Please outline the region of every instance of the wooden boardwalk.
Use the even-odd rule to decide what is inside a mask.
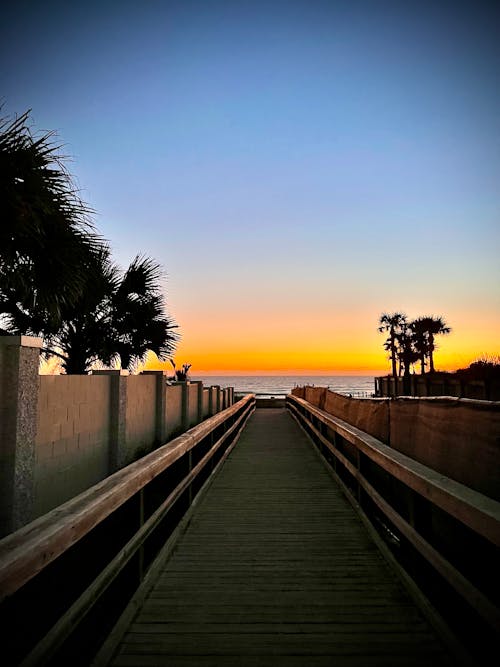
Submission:
[[[194,514],[189,525],[124,635],[110,663],[115,667],[133,666],[250,667],[388,666],[419,665],[433,667],[455,663],[376,548],[355,511],[340,492],[307,438],[284,409],[258,409]]]

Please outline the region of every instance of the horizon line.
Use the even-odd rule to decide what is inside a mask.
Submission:
[[[344,377],[348,376],[371,377],[381,376],[385,374],[380,371],[367,370],[365,371],[337,371],[333,372],[319,371],[284,371],[254,370],[250,371],[232,370],[200,370],[196,372],[190,372],[191,376],[238,376],[247,377],[251,376],[290,377]]]

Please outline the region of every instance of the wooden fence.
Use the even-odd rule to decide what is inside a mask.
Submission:
[[[500,590],[498,572],[500,549],[500,503],[434,471],[361,430],[296,396],[287,396],[287,405],[293,415],[310,436],[353,505],[375,526],[399,561],[421,589],[455,626],[455,631],[475,642],[483,642],[485,649],[497,651],[500,634]]]

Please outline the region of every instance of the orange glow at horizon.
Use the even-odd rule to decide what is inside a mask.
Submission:
[[[386,336],[377,331],[378,312],[370,313],[349,313],[350,317],[342,320],[317,313],[316,317],[298,318],[288,316],[260,319],[256,317],[248,321],[238,318],[200,324],[193,319],[182,326],[182,338],[174,356],[177,367],[190,362],[192,375],[385,375],[391,372],[390,363],[382,345]],[[450,335],[436,337],[437,348],[434,354],[436,370],[451,371],[466,367],[478,357],[498,355],[497,328],[490,322],[481,322],[481,337],[465,315],[460,321],[449,319],[454,331]],[[170,362],[159,362],[155,355],[150,355],[145,366],[150,369],[162,369],[172,373]],[[414,371],[421,372],[418,363]]]

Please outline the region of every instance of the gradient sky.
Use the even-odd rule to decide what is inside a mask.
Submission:
[[[96,227],[111,243],[116,261],[125,267],[138,252],[152,256],[165,267],[169,311],[181,327],[182,341],[175,356],[178,365],[190,361],[193,372],[379,373],[390,369],[376,325],[381,312],[404,311],[410,317],[441,314],[454,331],[441,341],[435,364],[444,370],[462,367],[480,355],[500,352],[500,13],[491,2],[278,1],[22,2],[3,7],[0,31],[2,116],[12,116],[31,108],[34,129],[57,131],[85,199],[96,211]]]

